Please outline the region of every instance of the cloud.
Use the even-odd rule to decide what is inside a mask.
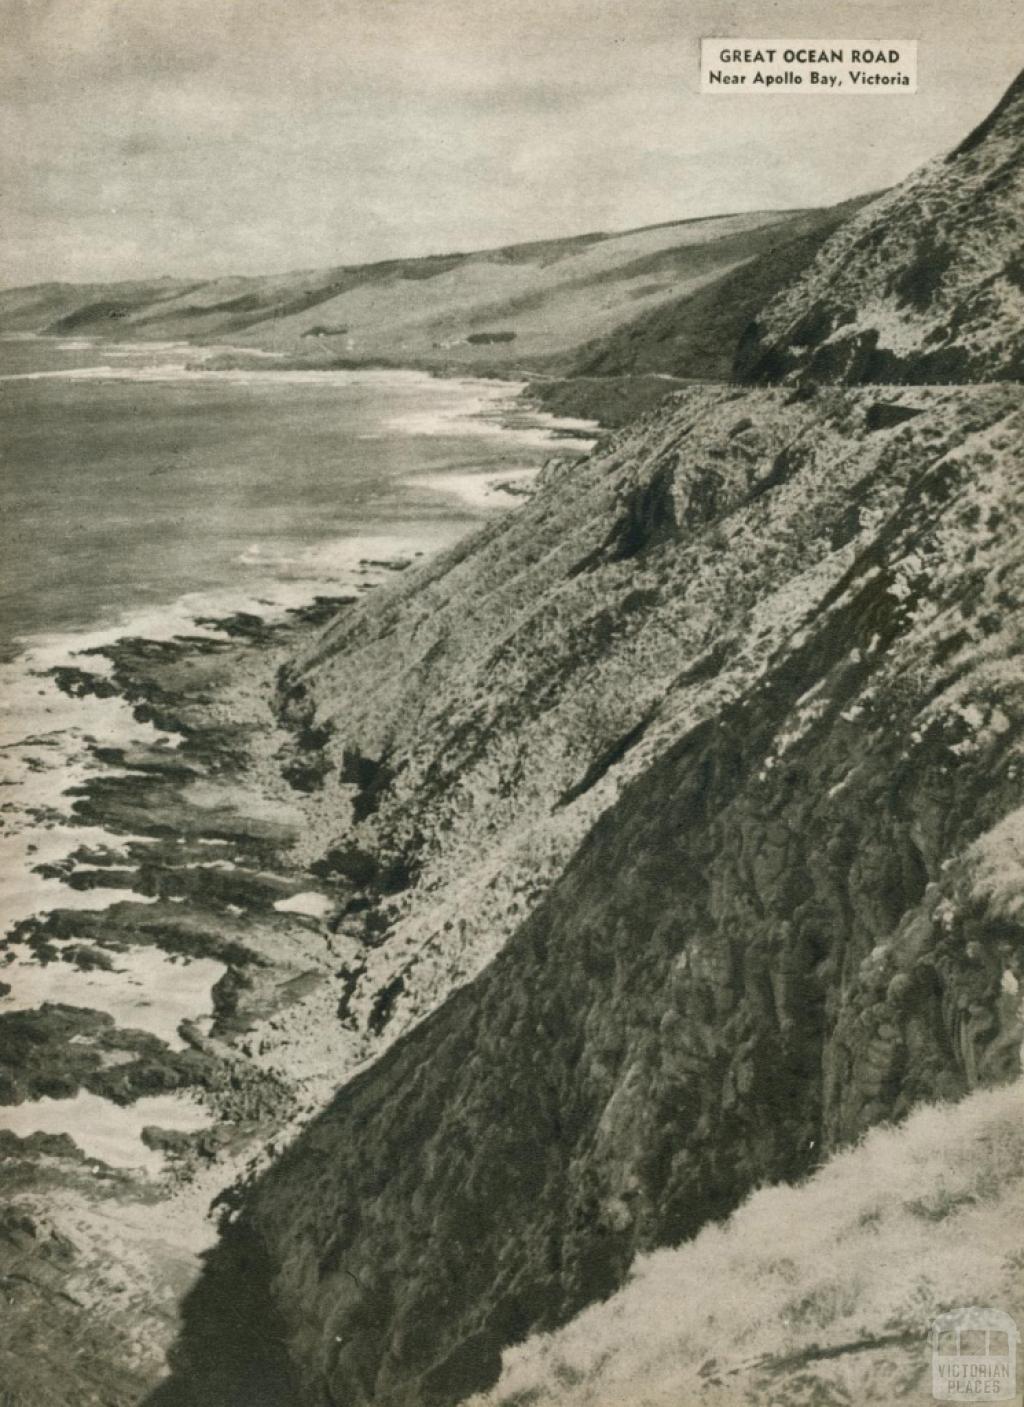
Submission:
[[[6,7],[0,110],[5,169],[2,213],[13,251],[4,261],[9,280],[257,272],[493,244],[770,204],[820,204],[891,182],[962,135],[993,103],[1013,70],[1012,30],[1017,0],[990,0],[972,12],[951,0],[903,0],[900,27],[922,38],[922,92],[915,97],[839,99],[698,97],[694,82],[698,35],[717,28],[758,35],[814,33],[821,11],[811,0],[762,1],[590,0],[17,0],[0,0]],[[885,34],[898,7],[861,0],[842,0],[830,10],[830,30]]]

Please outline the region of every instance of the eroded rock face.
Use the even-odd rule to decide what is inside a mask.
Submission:
[[[565,625],[575,590],[610,611],[624,569],[688,590],[687,553],[731,562],[712,601],[738,605],[745,579],[768,571],[787,627],[756,654],[757,585],[735,653],[682,673],[678,689],[704,689],[744,663],[716,708],[679,714],[654,749],[650,730],[602,775],[607,786],[629,758],[633,778],[596,818],[562,876],[489,967],[349,1085],[258,1186],[191,1303],[173,1401],[237,1400],[210,1346],[237,1331],[217,1317],[237,1278],[261,1266],[260,1303],[274,1316],[296,1381],[266,1402],[449,1404],[494,1380],[503,1344],[559,1323],[621,1283],[636,1252],[682,1239],[764,1182],[796,1177],[875,1122],[1019,1073],[1020,1028],[1011,991],[1024,975],[1019,876],[994,881],[987,845],[1019,805],[1024,683],[1019,666],[1022,595],[1019,393],[1008,389],[913,393],[916,416],[869,428],[871,393],[831,392],[799,432],[804,401],[766,392],[724,409],[713,393],[701,437],[690,436],[695,404],[668,410],[637,431],[618,473],[600,459],[583,470],[602,481],[606,509],[583,555],[569,527],[576,509],[555,485],[526,511],[564,521],[570,544],[546,602]],[[580,759],[532,770],[523,751],[524,787],[557,800]],[[528,702],[493,687],[488,707],[525,730],[536,725]],[[400,632],[403,609],[394,597],[368,607],[358,633],[382,610]],[[390,792],[373,813],[376,827],[401,814]],[[475,543],[485,571],[500,534],[492,529]],[[422,814],[449,804],[440,778]],[[447,566],[434,569],[435,629]],[[522,629],[535,630],[541,604],[534,592]],[[318,663],[340,660],[327,633]],[[477,755],[493,737],[480,722]]]
[[[1008,239],[1018,217],[1022,89],[1016,84],[999,112],[943,166],[930,167],[839,232],[800,281],[767,308],[740,354],[746,376],[801,380],[796,389],[695,388],[670,399],[572,470],[551,469],[532,502],[333,623],[281,676],[281,708],[300,733],[321,737],[325,763],[307,792],[307,859],[335,868],[356,891],[341,921],[366,954],[343,980],[339,1017],[364,1034],[368,1063],[255,1186],[188,1302],[176,1376],[153,1401],[172,1407],[448,1406],[496,1380],[502,1346],[563,1322],[622,1283],[637,1252],[680,1241],[763,1184],[799,1177],[873,1124],[1020,1074],[1020,988],[1024,966],[1022,418],[1019,385],[877,389],[815,383],[1018,377],[1021,329]]]
[[[1019,150],[1024,129],[1024,76],[1020,76],[990,118],[945,159],[936,160],[864,209],[829,240],[807,272],[763,309],[741,338],[734,367],[741,381],[805,380],[856,383],[935,383],[1024,378],[1024,265],[1019,238],[1024,186]]]
[[[578,466],[554,466],[533,502],[343,615],[297,658],[282,680],[282,706],[324,737],[325,777],[308,805],[304,842],[311,865],[366,890],[341,924],[365,949],[346,991],[346,1019],[371,1035],[363,1053],[374,1054],[484,966],[535,907],[588,830],[629,781],[696,725],[748,690],[901,504],[918,476],[1017,404],[1012,390],[824,391],[814,396],[705,387],[685,391]]]

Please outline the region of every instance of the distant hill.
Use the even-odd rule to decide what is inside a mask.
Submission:
[[[762,251],[755,259],[697,291],[689,292],[622,326],[608,336],[582,348],[566,368],[566,374],[588,376],[663,373],[682,378],[728,380],[731,374],[735,345],[753,313],[791,279],[803,271],[830,235],[872,197],[865,196],[828,209],[809,212],[772,228]]]
[[[781,232],[813,228],[823,213],[767,211],[684,221],[617,233],[598,233],[495,249],[260,277],[227,277],[206,281],[167,279],[109,285],[47,284],[0,293],[0,330],[136,340],[190,339],[278,353],[290,360],[315,365],[386,362],[448,370],[514,370],[544,366],[613,333],[622,326],[713,283],[778,245]]]
[[[740,339],[765,302],[805,271],[828,239],[873,197],[864,196],[827,209],[807,212],[763,231],[763,249],[757,256],[695,290],[687,289],[548,365],[555,378],[532,386],[531,396],[548,409],[565,414],[593,417],[610,426],[620,426],[689,380],[729,381]]]

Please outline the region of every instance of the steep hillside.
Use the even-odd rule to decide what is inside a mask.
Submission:
[[[1018,91],[941,171],[930,168],[838,230],[757,325],[782,328],[772,349],[802,386],[688,387],[571,466],[553,461],[526,506],[335,619],[280,671],[278,709],[292,736],[281,759],[305,797],[304,858],[339,898],[334,937],[351,945],[335,986],[280,1019],[282,1041],[316,1040],[339,1021],[362,1068],[249,1191],[186,1305],[175,1376],[153,1397],[153,1407],[449,1406],[499,1380],[503,1351],[620,1290],[638,1256],[686,1241],[766,1185],[800,1181],[880,1124],[1020,1077],[1024,964],[1024,550],[1024,390],[1007,373],[1016,345],[1001,322],[1005,279],[984,273],[979,230],[1003,228]],[[949,387],[820,385],[857,378],[846,359],[816,361],[806,327],[871,228],[876,286],[918,269],[925,191],[951,253],[940,301],[970,372],[994,381]],[[879,1279],[806,1284],[779,1368],[780,1402],[847,1401],[845,1379],[790,1373],[804,1355],[843,1356],[847,1323],[890,1335],[873,1388],[907,1396],[921,1376],[901,1355],[935,1310],[961,1302],[962,1283],[923,1286],[912,1267],[890,1312]],[[1020,1187],[997,1152],[973,1183],[963,1153],[938,1172],[935,1137],[921,1123],[888,1146],[921,1152],[889,1202],[865,1203],[864,1214],[921,1247],[915,1202],[952,1237],[1010,1225]],[[589,1382],[604,1392],[625,1347],[615,1341],[606,1363],[569,1364],[554,1386],[540,1369],[500,1398],[525,1404]],[[702,1357],[699,1377],[709,1403],[765,1401],[758,1363],[741,1362],[735,1398]],[[986,1303],[1007,1295],[1020,1244],[995,1251],[969,1282]],[[904,368],[924,371],[933,323],[918,313],[899,322]],[[857,331],[877,349],[891,332],[898,286],[868,303]],[[977,1102],[979,1138],[1004,1130],[1017,1090]],[[843,1181],[843,1162],[775,1205],[817,1207],[815,1188]],[[796,1249],[779,1278],[801,1288],[810,1277]],[[949,1120],[951,1139],[972,1125],[964,1112]],[[777,1245],[753,1220],[767,1258]]]
[[[753,260],[706,286],[655,307],[550,366],[560,379],[533,383],[529,396],[550,411],[594,418],[606,425],[618,426],[664,398],[678,381],[730,381],[738,340],[765,303],[806,269],[827,239],[871,199],[865,196],[824,210],[810,212],[773,228],[769,246]]]
[[[394,362],[440,368],[520,368],[569,351],[654,307],[701,287],[760,254],[794,219],[801,228],[815,217],[797,212],[763,212],[689,221],[614,234],[594,234],[485,251],[267,276],[78,287],[52,284],[0,293],[0,331],[116,338],[120,340],[181,338],[273,352],[299,363]]]
[[[868,206],[827,244],[808,271],[759,313],[744,334],[735,363],[739,379],[754,381],[807,378],[855,383],[1021,379],[1024,375],[1024,260],[1019,226],[1024,193],[1021,142],[1024,135],[1024,75],[1020,76],[987,120],[947,157],[927,165],[906,182]]]
[[[612,376],[658,372],[681,378],[729,381],[736,344],[749,321],[776,292],[801,274],[829,237],[871,199],[863,197],[792,220],[772,231],[773,239],[765,251],[739,271],[732,272],[710,287],[688,295],[628,324],[603,341],[583,347],[571,366],[570,375]]]
[[[282,704],[300,742],[296,765],[314,758],[319,782],[307,805],[306,858],[355,891],[341,930],[362,946],[347,998],[356,1023],[392,1033],[423,1014],[452,982],[473,976],[529,912],[599,814],[666,747],[749,688],[805,617],[841,580],[876,525],[894,511],[918,474],[1017,404],[1014,393],[907,393],[892,402],[870,394],[789,401],[778,393],[693,389],[580,465],[551,465],[536,500],[330,626],[282,678]]]
[[[391,1020],[409,1025],[437,991],[479,963],[532,898],[539,851],[561,860],[631,771],[637,775],[587,833],[564,874],[486,970],[347,1087],[260,1184],[191,1303],[183,1378],[166,1400],[236,1400],[223,1376],[223,1342],[236,1332],[217,1312],[238,1275],[266,1268],[268,1306],[300,1379],[295,1402],[451,1403],[496,1377],[502,1347],[533,1328],[551,1328],[621,1283],[635,1254],[689,1236],[763,1183],[799,1176],[874,1123],[1019,1072],[1015,985],[1024,973],[1018,840],[1007,815],[1019,804],[1024,685],[1018,666],[1024,567],[1018,547],[1024,479],[1007,471],[1020,443],[1019,391],[907,392],[899,404],[857,391],[786,402],[783,393],[694,392],[585,468],[577,496],[550,488],[514,520],[331,630],[303,667],[379,767],[364,843],[419,869],[437,929],[376,915],[366,969],[389,962]],[[607,495],[582,556],[571,525],[586,516],[586,475]],[[635,592],[684,593],[676,614],[637,609]],[[753,421],[775,450],[745,457],[735,448]],[[519,554],[498,569],[501,538],[519,539]]]
[[[900,1129],[875,1130],[861,1146],[839,1155],[803,1186],[759,1191],[723,1228],[707,1227],[689,1246],[640,1258],[626,1287],[606,1303],[589,1309],[567,1329],[509,1351],[498,1386],[473,1407],[673,1407],[698,1402],[705,1407],[731,1407],[738,1402],[792,1404],[806,1402],[931,1403],[930,1321],[945,1304],[944,1287],[956,1286],[960,1304],[998,1303],[1020,1323],[1024,1307],[1020,1226],[1024,1220],[1024,1084],[1017,1082],[1001,1090],[973,1095],[958,1105],[923,1108]]]

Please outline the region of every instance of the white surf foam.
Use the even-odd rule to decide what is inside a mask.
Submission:
[[[22,1137],[38,1132],[69,1134],[86,1155],[116,1168],[141,1169],[152,1175],[160,1174],[165,1164],[164,1155],[141,1142],[142,1131],[147,1126],[183,1132],[194,1132],[210,1126],[214,1122],[211,1112],[181,1095],[160,1095],[143,1098],[128,1106],[121,1106],[87,1091],[80,1091],[75,1097],[63,1100],[47,1098],[6,1107],[0,1112],[0,1125]]]
[[[279,913],[292,913],[317,919],[323,919],[333,910],[334,903],[329,896],[313,891],[305,891],[274,902],[273,908]]]
[[[12,963],[0,968],[0,974],[13,988],[11,995],[0,999],[0,1012],[33,1009],[46,1002],[88,1008],[110,1014],[120,1029],[149,1031],[175,1050],[186,1048],[177,1031],[183,1020],[198,1020],[213,1014],[212,989],[226,971],[225,965],[213,959],[171,956],[154,947],[139,947],[120,953],[106,953],[114,965],[113,970],[95,969],[84,971],[73,963],[61,960],[42,963],[27,954],[19,954]],[[73,943],[73,939],[55,945],[59,950]]]
[[[473,510],[484,512],[512,508],[523,501],[526,490],[540,471],[536,469],[522,469],[496,474],[492,472],[447,472],[417,475],[405,481],[411,486],[425,488],[451,497]]]

